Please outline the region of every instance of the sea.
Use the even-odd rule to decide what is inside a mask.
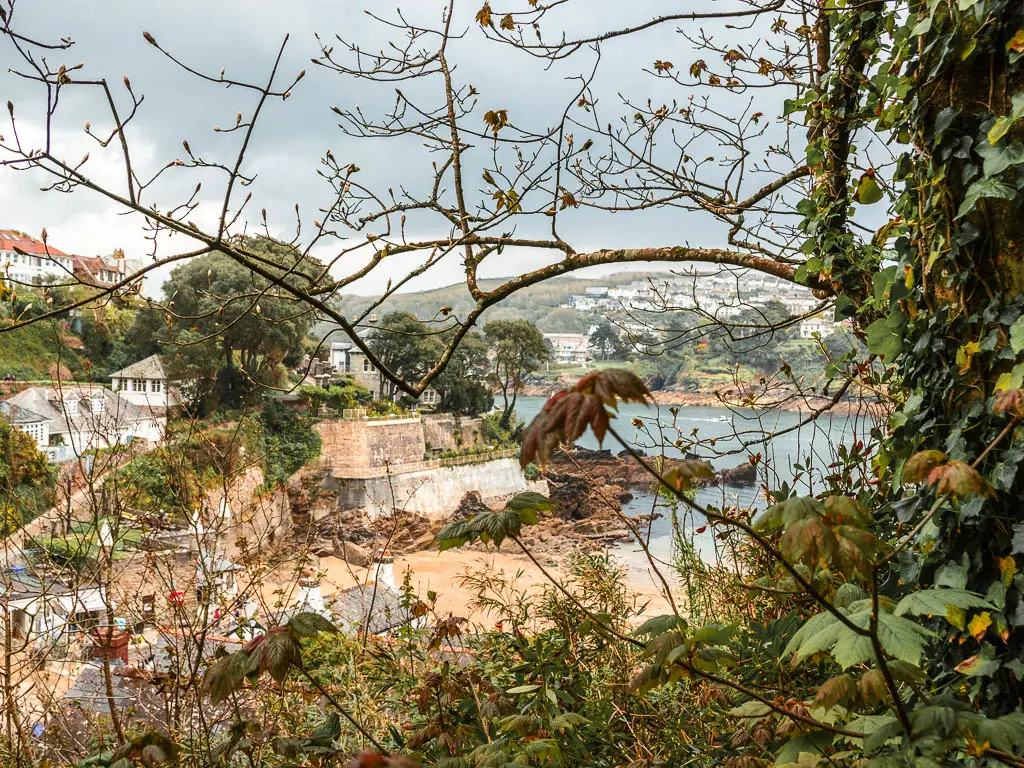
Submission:
[[[707,487],[697,490],[696,501],[704,507],[733,507],[761,509],[766,505],[762,483],[775,487],[799,474],[797,486],[801,492],[812,493],[821,488],[821,473],[834,461],[837,446],[861,440],[868,444],[868,434],[875,424],[868,412],[824,414],[806,424],[811,411],[714,407],[622,404],[611,424],[614,430],[633,446],[652,456],[663,455],[674,458],[697,455],[719,469],[739,466],[760,455],[758,482],[752,485]],[[713,531],[698,512],[672,508],[652,493],[631,489],[634,498],[622,506],[628,516],[660,514],[650,525],[647,543],[652,556],[666,566],[678,555],[679,537],[672,532],[676,525],[694,554],[709,564],[724,557]],[[614,545],[610,550],[627,570],[631,581],[651,578],[650,565],[642,549],[635,543]],[[529,424],[546,402],[546,397],[520,397],[516,406],[517,417]],[[608,435],[601,446],[589,431],[576,443],[590,449],[606,448],[615,454],[624,448]]]

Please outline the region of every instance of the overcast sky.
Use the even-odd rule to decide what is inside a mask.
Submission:
[[[395,99],[393,86],[348,80],[309,63],[320,52],[314,34],[328,40],[336,33],[373,51],[388,40],[380,25],[362,12],[366,6],[387,17],[393,3],[363,0],[298,0],[288,3],[253,0],[216,0],[155,3],[126,0],[18,0],[15,20],[18,31],[46,40],[68,35],[77,42],[70,52],[51,52],[51,62],[86,63],[86,77],[108,79],[125,109],[123,75],[129,75],[135,93],[146,97],[131,131],[135,166],[144,175],[183,155],[182,140],[187,138],[194,151],[230,157],[239,136],[212,133],[212,125],[233,126],[237,112],[251,113],[253,93],[202,82],[178,69],[142,39],[145,29],[182,60],[202,71],[255,82],[264,79],[286,34],[291,35],[281,66],[285,83],[301,69],[309,70],[288,101],[271,103],[249,154],[248,171],[257,173],[250,222],[265,206],[274,235],[291,237],[295,204],[310,214],[331,200],[331,189],[315,174],[327,149],[342,162],[355,162],[362,170],[360,180],[386,186],[426,183],[433,158],[414,143],[350,139],[339,130],[331,105],[378,114]],[[109,253],[118,246],[137,256],[147,251],[139,217],[122,215],[117,206],[86,190],[69,195],[41,192],[42,176],[0,168],[0,228],[22,229],[36,236],[45,226],[55,247],[82,254]],[[505,107],[513,119],[539,127],[553,124],[576,85],[563,77],[594,61],[590,53],[546,73],[541,63],[509,48],[487,42],[471,20],[482,0],[459,3],[456,26],[468,33],[453,45],[458,77],[481,91],[479,111]],[[679,244],[724,245],[724,232],[707,218],[670,211],[641,217],[580,214],[563,219],[563,234],[578,250]],[[624,92],[640,100],[688,96],[640,72],[656,58],[674,58],[683,67],[695,58],[672,24],[605,47],[597,85],[607,120],[623,111],[616,94]],[[56,152],[74,162],[89,151],[88,176],[123,191],[123,168],[116,148],[100,149],[84,135],[84,122],[108,127],[99,90],[66,90],[53,138]],[[579,0],[570,21],[579,32],[618,27],[665,12],[737,7],[735,3]],[[20,134],[26,144],[41,140],[40,90],[6,71],[10,67],[25,69],[8,40],[0,38],[0,98],[15,102]],[[543,263],[538,254],[508,252],[488,266],[489,275],[511,275]],[[194,186],[199,177],[189,170],[159,188],[155,201],[161,207]],[[435,0],[411,0],[401,4],[411,18],[438,19],[444,4]],[[460,280],[459,264],[454,260],[412,287],[427,288]],[[393,266],[358,285],[360,293],[372,293],[400,272]],[[209,223],[217,212],[210,205],[196,212],[195,220]],[[218,179],[207,175],[203,186],[212,193]],[[151,294],[163,279],[159,275],[147,285]],[[525,0],[508,0],[513,7],[525,7]]]

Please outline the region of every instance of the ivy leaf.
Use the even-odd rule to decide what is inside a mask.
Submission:
[[[1024,29],[1018,29],[1014,35],[1006,44],[1005,48],[1008,52],[1011,51],[1018,53],[1024,53]]]
[[[987,632],[988,629],[992,624],[991,612],[985,611],[974,616],[967,626],[967,631],[976,641],[981,642]]]
[[[855,194],[856,201],[864,205],[870,205],[879,202],[884,196],[883,192],[875,178],[875,174],[871,169],[862,175],[859,181]]]
[[[904,483],[916,484],[922,482],[933,469],[945,463],[949,459],[946,454],[938,450],[925,450],[917,453],[907,460],[903,469],[902,476]]]
[[[1015,354],[1019,354],[1024,348],[1024,315],[1020,315],[1010,327],[1010,344],[1011,348]]]
[[[998,660],[983,658],[979,653],[963,661],[955,667],[956,671],[968,677],[987,676],[993,674],[1000,669],[1000,664]]]
[[[894,331],[888,319],[884,318],[873,322],[866,328],[866,340],[869,352],[882,356],[886,361],[890,361],[902,351],[902,337]]]
[[[988,198],[1012,200],[1016,194],[1016,188],[1002,181],[992,178],[983,178],[971,184],[966,193],[955,218],[957,220],[967,215],[973,211],[979,200]]]
[[[988,133],[988,139],[990,144],[994,145],[1006,135],[1018,119],[1024,115],[1024,92],[1018,92],[1013,95],[1011,106],[1011,111],[1009,115],[999,118],[990,129]]]

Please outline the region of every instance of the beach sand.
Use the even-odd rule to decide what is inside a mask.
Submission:
[[[462,576],[468,572],[491,572],[501,574],[514,583],[515,589],[533,596],[540,595],[550,582],[536,565],[524,557],[505,552],[450,550],[444,552],[422,551],[396,557],[394,564],[394,580],[400,586],[408,573],[411,586],[420,598],[426,600],[429,590],[437,594],[434,610],[439,617],[455,616],[468,618],[472,622],[485,627],[493,625],[497,617],[473,605],[477,596],[471,587],[462,583]],[[353,567],[339,558],[325,557],[320,559],[320,570],[323,574],[322,589],[325,596],[373,579],[366,568]],[[648,604],[643,617],[672,612],[668,601],[656,588],[653,582],[630,584],[630,591],[638,597],[638,605]],[[544,567],[552,576],[561,577],[559,569]]]

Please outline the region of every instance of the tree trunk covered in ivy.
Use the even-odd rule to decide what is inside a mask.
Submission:
[[[891,125],[899,140],[912,147],[898,164],[897,181],[906,184],[895,210],[903,233],[895,240],[897,264],[874,277],[883,317],[869,327],[869,347],[895,366],[906,400],[891,422],[895,429],[880,458],[894,484],[901,483],[905,460],[924,450],[942,451],[950,461],[976,465],[981,493],[955,494],[937,504],[942,485],[926,482],[915,497],[907,485],[892,506],[892,521],[902,534],[927,519],[913,545],[900,552],[890,585],[913,582],[970,589],[985,596],[994,609],[936,617],[933,629],[950,636],[940,656],[930,660],[935,685],[968,683],[970,696],[992,715],[1009,711],[1020,705],[1024,683],[1024,576],[1016,571],[1024,550],[1024,429],[1016,424],[1023,409],[999,392],[1021,388],[1024,365],[1018,361],[1024,348],[1024,215],[1021,190],[1024,178],[1024,102],[1024,5],[1018,0],[921,4],[907,26],[911,33],[890,58],[905,63],[901,82],[882,94],[897,101],[898,118]]]

